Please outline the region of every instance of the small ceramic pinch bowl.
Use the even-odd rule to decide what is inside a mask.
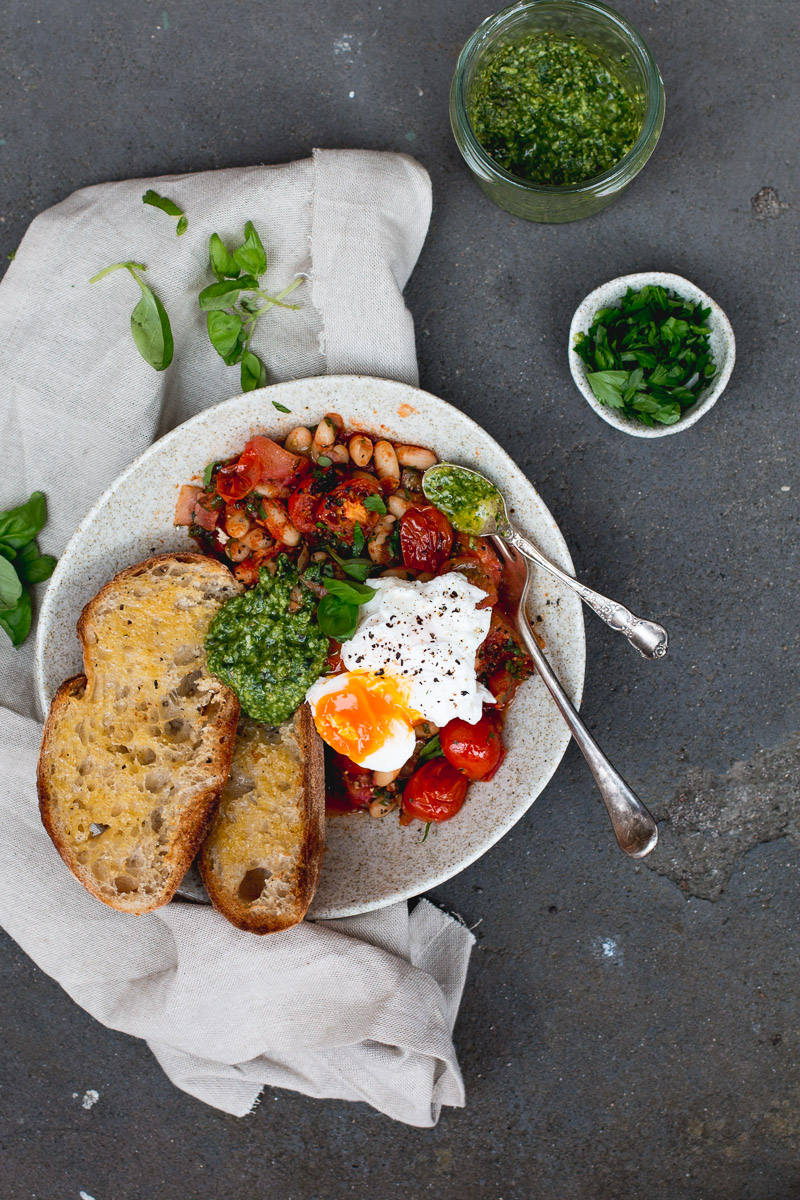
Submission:
[[[636,437],[658,438],[682,432],[694,424],[713,407],[727,386],[735,363],[735,339],[731,325],[724,311],[712,298],[688,280],[676,274],[660,272],[644,272],[619,277],[602,285],[590,293],[581,303],[574,314],[569,331],[568,356],[571,373],[578,388],[588,403],[601,418],[616,429]],[[575,350],[576,335],[588,332],[596,312],[602,308],[615,306],[630,287],[637,291],[647,285],[661,286],[690,302],[699,302],[709,309],[710,350],[718,370],[710,385],[674,425],[650,427],[620,415],[613,409],[601,404],[594,395],[588,382],[586,365]]]

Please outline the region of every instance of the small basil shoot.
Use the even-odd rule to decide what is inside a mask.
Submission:
[[[328,552],[344,572],[351,577],[363,582],[375,568],[375,565],[371,559],[356,557],[349,559],[343,559],[331,548],[327,546]]]
[[[132,262],[121,262],[110,266],[94,275],[89,282],[93,284],[115,270],[124,269],[130,273],[139,285],[142,294],[131,315],[131,330],[134,342],[142,358],[157,371],[164,371],[172,361],[174,350],[174,342],[168,315],[162,303],[151,289],[141,278],[137,272],[147,270],[143,264]]]
[[[157,208],[170,216],[179,218],[176,228],[176,235],[181,236],[188,227],[188,219],[181,208],[171,200],[160,195],[152,189],[148,189],[142,197],[143,203]]]
[[[209,243],[209,263],[217,282],[203,289],[198,298],[201,309],[207,313],[207,327],[210,341],[227,365],[240,364],[241,391],[247,392],[263,387],[267,381],[266,367],[249,347],[257,321],[269,309],[275,306],[295,311],[299,306],[283,303],[283,299],[304,281],[300,276],[274,297],[261,288],[260,279],[267,271],[267,255],[259,235],[251,220],[245,224],[245,239],[232,253],[217,233],[212,234]],[[290,411],[273,401],[276,408],[285,412]]]
[[[365,536],[363,531],[359,522],[355,522],[353,536],[353,547],[355,555],[359,556],[364,549],[365,541]]]
[[[578,334],[574,349],[587,365],[587,380],[594,395],[602,404],[618,411],[621,415],[649,426],[675,424],[695,402],[717,373],[710,349],[710,330],[706,324],[710,311],[699,303],[689,302],[665,288],[649,285],[637,291],[630,287],[617,306],[596,311],[589,332]]]
[[[40,554],[36,538],[46,522],[46,502],[43,493],[36,490],[24,504],[0,513],[0,627],[10,639],[14,647],[19,646],[29,634],[32,618],[32,608],[30,596],[23,585],[37,584],[49,578],[57,562],[53,556]]]
[[[283,413],[289,414],[292,411],[286,406],[272,399],[272,404],[275,409]]]
[[[388,512],[385,502],[380,495],[374,494],[366,497],[363,502],[365,509],[384,515]]]
[[[441,746],[439,734],[434,735],[422,748],[417,759],[417,766],[421,765],[431,759],[444,756]]]
[[[358,608],[374,597],[375,590],[363,584],[330,578],[325,580],[325,586],[329,594],[322,598],[317,607],[317,619],[321,629],[328,636],[342,642],[352,637],[355,632],[358,620]]]

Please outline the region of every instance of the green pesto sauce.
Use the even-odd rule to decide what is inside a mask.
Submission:
[[[542,32],[506,44],[478,70],[468,105],[468,116],[479,143],[499,165],[520,178],[544,185],[577,184],[612,168],[632,147],[642,128],[636,102],[615,73],[593,48],[570,35]]]
[[[443,464],[426,470],[423,480],[423,488],[426,498],[445,515],[457,531],[474,536],[480,536],[484,531],[487,523],[502,515],[503,509],[502,497],[497,488],[482,476],[450,464]]]
[[[323,674],[329,642],[315,621],[316,597],[305,588],[301,588],[300,607],[297,612],[288,613],[290,594],[298,579],[297,572],[283,554],[277,560],[277,571],[274,577],[262,569],[259,582],[254,588],[230,600],[220,608],[211,623],[205,641],[209,669],[235,692],[245,713],[253,719],[276,726],[290,717],[303,702],[306,690]]]

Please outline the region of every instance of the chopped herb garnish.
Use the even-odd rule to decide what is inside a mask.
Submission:
[[[279,411],[283,413],[290,413],[291,411],[289,408],[278,402],[272,399],[272,405]]]
[[[692,303],[659,286],[647,285],[638,292],[630,287],[618,306],[598,310],[587,334],[581,333],[576,339],[575,350],[587,365],[587,380],[598,402],[618,411],[621,415],[649,426],[675,424],[695,404],[717,372],[709,347],[710,330],[706,322],[711,310],[698,303]]]
[[[419,754],[417,761],[418,766],[434,758],[443,756],[439,734],[436,734],[423,746]]]
[[[171,216],[179,218],[176,228],[176,235],[181,236],[188,227],[188,219],[181,208],[171,200],[160,195],[152,189],[148,189],[142,197],[143,203],[157,208]]]
[[[332,464],[332,460],[328,456],[324,455],[319,455],[317,459],[317,464],[322,467],[330,467]]]
[[[214,472],[219,464],[217,461],[212,461],[207,464],[204,470],[202,481],[204,490],[208,490],[211,486]]]
[[[381,496],[376,494],[367,496],[363,502],[364,508],[370,511],[385,515],[387,512],[386,504]]]

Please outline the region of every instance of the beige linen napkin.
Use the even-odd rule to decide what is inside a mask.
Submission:
[[[309,280],[293,294],[301,312],[274,310],[260,322],[253,343],[274,382],[316,374],[363,373],[417,383],[413,325],[401,294],[423,244],[430,215],[430,182],[424,170],[407,156],[353,151],[315,151],[312,159],[277,167],[258,167],[101,185],[78,192],[34,220],[0,286],[0,444],[6,469],[0,476],[0,509],[21,502],[37,487],[49,497],[49,520],[40,544],[57,555],[98,494],[156,437],[204,408],[239,392],[237,368],[227,368],[209,344],[196,295],[208,281],[207,244],[212,231],[233,243],[252,218],[270,257],[267,286],[276,291],[301,271]],[[264,1085],[289,1087],[313,1096],[364,1100],[396,1119],[419,1126],[435,1125],[442,1104],[463,1105],[465,1094],[451,1038],[473,939],[461,925],[423,900],[410,915],[404,903],[346,920],[311,923],[263,939],[237,931],[209,907],[178,902],[141,919],[111,911],[85,893],[59,859],[39,821],[34,782],[40,731],[32,674],[33,637],[18,651],[0,634],[0,924],[73,999],[107,1026],[144,1038],[175,1085],[236,1116],[249,1112]],[[130,336],[129,316],[138,294],[134,281],[121,273],[89,286],[88,277],[112,262],[138,260],[170,313],[176,348],[172,367],[158,375],[140,359]],[[189,231],[177,241],[174,221],[140,201],[149,186],[178,203],[189,216]]]

